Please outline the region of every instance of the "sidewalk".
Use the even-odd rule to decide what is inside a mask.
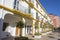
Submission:
[[[49,34],[53,32],[51,30],[50,32],[44,33],[43,32],[40,38],[36,38],[33,40],[46,40],[44,39],[48,40],[46,39],[47,37],[45,36]]]
[[[60,33],[57,32],[53,32],[47,35],[42,36],[42,38],[39,39],[39,40],[60,40]],[[38,40],[38,39],[37,40]]]

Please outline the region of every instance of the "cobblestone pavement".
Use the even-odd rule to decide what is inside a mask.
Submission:
[[[34,39],[37,40],[60,40],[60,33],[58,32],[52,32],[52,33],[45,35],[44,35],[39,39]]]

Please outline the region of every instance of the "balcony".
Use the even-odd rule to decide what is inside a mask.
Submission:
[[[16,8],[14,9],[19,10],[24,13],[28,13],[28,8],[23,6],[22,4],[18,4],[18,5],[19,6],[15,5]]]
[[[32,10],[30,15],[33,17],[34,17],[34,14]]]
[[[33,21],[34,17],[33,19],[30,14],[25,14],[22,12],[21,11],[23,10],[19,11],[21,10],[11,9],[5,6],[1,5],[0,4],[0,9],[2,9],[2,8],[7,11],[9,12],[13,12],[11,13],[19,15],[25,18],[32,19]]]

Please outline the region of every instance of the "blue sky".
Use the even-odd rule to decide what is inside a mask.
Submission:
[[[60,16],[60,0],[39,0],[40,2],[47,12],[47,13],[57,15],[55,16]]]

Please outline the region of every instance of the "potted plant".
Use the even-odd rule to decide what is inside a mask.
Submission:
[[[24,22],[23,21],[19,21],[17,24],[17,27],[21,28],[20,29],[20,36],[22,36],[22,28],[24,28]]]
[[[20,21],[17,23],[17,27],[20,28],[20,37],[16,37],[15,40],[28,40],[28,37],[23,37],[22,34],[22,28],[24,28],[24,22],[23,21]]]

